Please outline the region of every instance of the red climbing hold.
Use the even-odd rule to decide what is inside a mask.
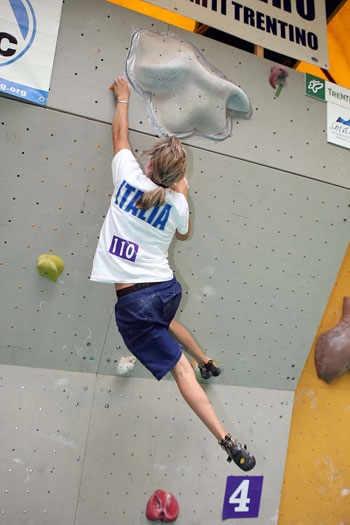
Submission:
[[[161,489],[157,489],[152,495],[149,500],[147,504],[146,511],[146,515],[149,520],[154,521],[159,520],[162,522],[168,522],[175,521],[177,517],[179,512],[179,508],[178,503],[174,495]]]
[[[271,73],[269,79],[269,81],[272,87],[275,88],[277,87],[277,82],[282,80],[288,77],[288,73],[286,69],[284,67],[278,66],[273,66],[271,69]]]

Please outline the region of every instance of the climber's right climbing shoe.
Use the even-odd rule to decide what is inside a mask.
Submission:
[[[218,442],[221,447],[225,450],[228,455],[227,461],[230,462],[233,460],[236,465],[242,470],[247,471],[253,469],[256,463],[255,457],[248,451],[246,445],[243,446],[235,440],[233,440],[230,434],[227,434],[224,439],[223,439]]]

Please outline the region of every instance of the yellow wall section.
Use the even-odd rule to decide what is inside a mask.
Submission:
[[[329,71],[335,83],[350,89],[350,70],[349,66],[350,60],[350,49],[348,43],[349,35],[348,37],[350,16],[350,1],[348,0],[330,21],[327,25],[328,46],[329,56]],[[306,72],[322,78],[327,78],[320,68],[304,62],[300,62],[296,68],[299,72]]]
[[[143,14],[189,31],[194,31],[196,25],[195,21],[191,19],[186,17],[161,8],[147,3],[141,0],[107,0],[121,6],[138,12]]]
[[[314,348],[318,335],[337,324],[341,316],[343,297],[350,295],[350,244],[346,253],[304,369],[302,373],[296,390],[280,508],[278,525],[350,525],[350,373],[345,374],[330,384],[318,379],[314,363]]]

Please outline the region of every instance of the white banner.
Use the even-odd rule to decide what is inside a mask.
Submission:
[[[338,105],[343,106],[350,109],[350,90],[346,88],[330,82],[326,81],[325,84],[325,98],[327,102],[331,102]]]
[[[339,105],[328,101],[327,104],[327,142],[349,149],[350,149],[350,106]]]
[[[296,59],[311,63],[325,69],[329,69],[328,58],[327,29],[325,0],[243,0],[239,1],[223,0],[147,0],[147,2],[193,19],[203,24],[213,27],[262,47]]]
[[[42,105],[46,105],[49,88],[62,6],[62,0],[0,0],[1,21],[0,40],[0,93],[4,94]]]
[[[325,82],[325,98],[327,102],[327,142],[349,149],[350,149],[350,90],[336,84],[328,82]]]

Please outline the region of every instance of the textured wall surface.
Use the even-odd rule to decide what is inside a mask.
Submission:
[[[157,384],[154,380],[118,377],[16,366],[2,365],[0,369],[0,389],[6,400],[2,412],[6,424],[1,431],[0,523],[8,525],[49,525],[146,524],[145,509],[149,497],[158,487],[173,492],[179,501],[180,514],[176,524],[220,524],[227,475],[240,475],[240,471],[225,461],[225,455],[184,402],[172,382],[166,381]],[[260,464],[253,473],[264,477],[259,523],[268,523],[277,513],[285,454],[293,396],[291,392],[220,386],[207,386],[207,390],[221,420],[238,430],[237,435],[247,436],[249,445],[254,445]],[[276,451],[276,435],[279,439]]]
[[[172,265],[185,291],[179,319],[192,330],[199,343],[223,364],[224,373],[218,378],[219,383],[293,390],[305,360],[345,249],[348,235],[348,190],[197,148],[191,146],[189,153],[190,204],[193,228],[190,241],[173,243],[170,254]],[[8,100],[0,99],[4,135],[3,182],[5,193],[2,209],[4,228],[2,273],[4,285],[3,325],[1,347],[2,363],[114,374],[115,360],[128,353],[116,329],[113,317],[114,287],[89,282],[92,259],[112,188],[110,169],[111,150],[109,125]],[[56,283],[43,279],[36,270],[35,262],[40,253],[58,254],[65,261],[65,270]],[[151,144],[151,138],[139,132],[131,132],[130,139],[136,150],[141,150]],[[151,377],[139,364],[132,373],[137,376]]]
[[[181,399],[172,380],[157,383],[138,363],[127,379],[114,376],[118,359],[128,354],[114,325],[113,310],[115,297],[113,287],[89,282],[92,259],[112,189],[110,166],[112,155],[110,128],[115,98],[108,88],[115,75],[124,72],[132,28],[179,32],[161,23],[106,2],[66,0],[63,10],[47,109],[0,97],[0,140],[2,197],[0,265],[2,288],[0,359],[0,382],[6,423],[0,432],[1,493],[0,523],[74,525],[147,523],[144,512],[149,495],[159,487],[175,492],[180,502],[179,524],[220,524],[226,477],[242,473],[224,461],[226,456]],[[194,231],[188,241],[171,245],[170,261],[185,291],[178,317],[208,353],[219,361],[224,372],[205,388],[219,416],[234,435],[248,443],[258,459],[253,474],[265,476],[258,523],[277,523],[294,392],[348,243],[349,231],[349,177],[346,167],[350,152],[325,143],[325,105],[304,96],[303,75],[292,70],[278,98],[268,82],[271,63],[197,35],[183,33],[216,68],[246,91],[254,108],[251,120],[234,122],[234,135],[219,143],[195,136],[186,142],[189,156],[190,208]],[[155,136],[143,100],[133,92],[130,107],[130,140],[136,153],[152,145]],[[63,258],[66,266],[56,284],[39,276],[35,261],[41,253],[54,253]]]

